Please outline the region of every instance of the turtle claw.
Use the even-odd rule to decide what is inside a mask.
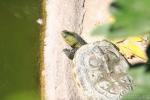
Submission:
[[[63,48],[63,51],[69,59],[73,60],[75,51],[76,50],[70,49],[65,48],[64,50]]]

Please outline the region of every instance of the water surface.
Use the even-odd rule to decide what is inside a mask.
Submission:
[[[38,62],[39,58],[39,26],[36,21],[39,18],[40,14],[40,0],[0,0],[0,100],[40,100],[40,96],[39,77],[39,66]]]

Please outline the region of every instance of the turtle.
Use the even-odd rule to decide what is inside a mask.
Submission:
[[[80,37],[77,33],[71,32],[65,30],[61,32],[62,36],[67,44],[71,46],[72,49],[67,49],[67,48],[63,50],[69,59],[73,60],[74,66],[74,72],[77,85],[85,95],[87,98],[87,100],[120,100],[124,94],[128,93],[131,90],[133,90],[133,80],[132,78],[127,72],[129,65],[127,61],[124,56],[120,53],[118,48],[114,44],[107,40],[96,41],[91,43],[88,43]]]

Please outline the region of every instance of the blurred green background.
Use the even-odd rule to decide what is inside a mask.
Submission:
[[[134,86],[133,91],[131,91],[125,96],[124,96],[123,100],[150,100],[150,72],[146,72],[146,67],[144,66],[139,66],[141,67],[134,68],[129,70],[129,72],[132,77],[134,81]]]
[[[39,57],[39,26],[37,22],[36,21],[40,16],[40,0],[0,0],[0,71],[0,100],[40,100],[39,71],[39,61],[38,63]]]

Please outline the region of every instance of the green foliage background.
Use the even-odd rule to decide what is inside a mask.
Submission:
[[[150,0],[114,0],[110,7],[110,11],[114,17],[116,21],[112,24],[108,25],[109,24],[105,25],[99,26],[92,32],[95,36],[96,35],[102,34],[108,37],[121,37],[135,35],[140,34],[145,32],[149,32],[150,30],[149,25],[150,27],[150,10],[149,6],[150,4]]]

